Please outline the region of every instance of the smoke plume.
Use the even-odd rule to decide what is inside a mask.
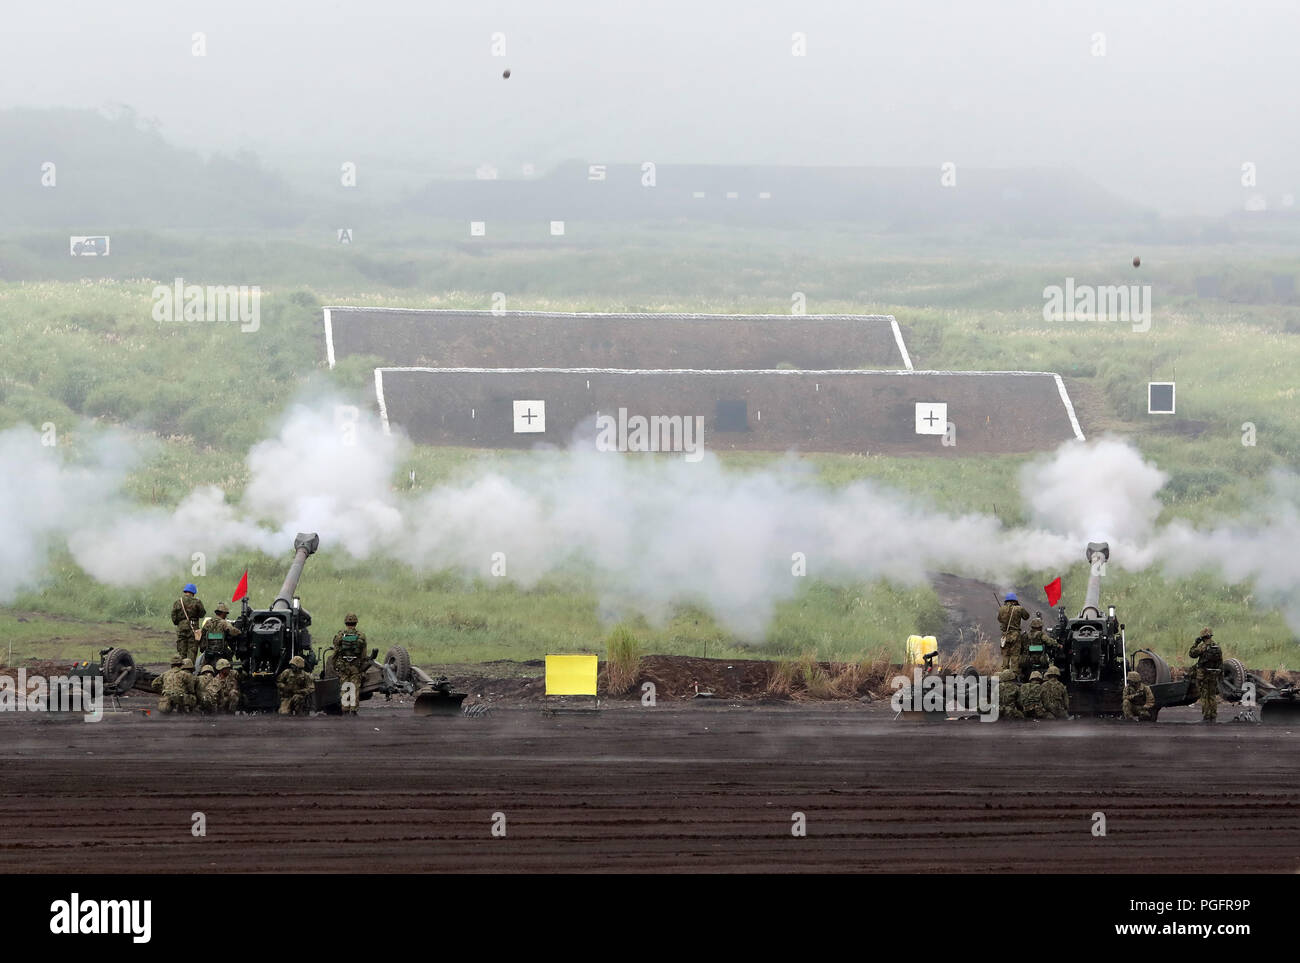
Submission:
[[[411,446],[366,415],[340,423],[335,405],[294,405],[276,434],[253,447],[248,456],[249,481],[237,505],[216,488],[197,488],[173,510],[142,508],[121,495],[134,456],[123,437],[106,434],[75,464],[26,427],[0,432],[0,496],[7,507],[0,520],[0,603],[41,582],[51,551],[66,545],[82,569],[99,581],[123,587],[188,572],[192,553],[202,551],[210,563],[237,549],[285,555],[296,531],[319,531],[322,548],[357,560],[400,559],[419,571],[455,570],[485,576],[499,572],[525,587],[575,563],[589,571],[606,611],[635,610],[659,619],[677,602],[698,601],[740,637],[760,639],[777,605],[806,583],[795,574],[803,565],[809,578],[921,584],[934,569],[1009,583],[1020,571],[1057,572],[1081,563],[1087,540],[1109,540],[1114,564],[1129,571],[1157,565],[1175,575],[1208,568],[1230,583],[1252,581],[1263,600],[1281,606],[1300,632],[1300,568],[1289,549],[1300,537],[1300,479],[1279,474],[1265,516],[1199,530],[1185,524],[1157,525],[1166,475],[1122,439],[1070,443],[1025,465],[1019,477],[1028,524],[1009,528],[989,514],[954,514],[870,481],[828,488],[805,463],[791,457],[759,471],[737,473],[710,456],[701,461],[578,450],[539,453],[414,493],[396,492],[392,483]]]

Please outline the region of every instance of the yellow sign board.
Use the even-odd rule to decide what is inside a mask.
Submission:
[[[598,656],[594,655],[547,655],[545,681],[546,695],[597,695]]]

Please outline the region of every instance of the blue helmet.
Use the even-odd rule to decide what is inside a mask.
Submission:
[[[183,592],[195,594],[197,593],[197,586],[193,583],[187,583],[183,588]]]
[[[1008,592],[1004,600],[1006,602],[1019,602],[1017,595],[1013,592]]]

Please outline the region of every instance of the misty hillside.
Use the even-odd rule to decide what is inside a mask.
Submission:
[[[535,180],[436,180],[408,200],[405,209],[439,217],[604,220],[694,219],[737,224],[806,225],[810,222],[855,221],[892,234],[926,230],[947,224],[978,224],[985,228],[1016,227],[1032,235],[1057,235],[1073,225],[1136,220],[1143,212],[1069,169],[958,170],[953,186],[943,186],[939,168],[891,167],[813,167],[742,165],[662,164],[654,168],[654,186],[647,185],[640,164],[608,164],[594,170],[586,163],[571,160]]]
[[[9,225],[60,229],[72,234],[108,233],[130,227],[225,228],[280,228],[300,223],[308,207],[279,174],[263,169],[255,157],[245,153],[230,156],[219,152],[206,159],[200,153],[171,144],[125,107],[108,116],[93,110],[54,109],[50,110],[15,109],[0,111],[0,206]],[[54,163],[55,186],[43,185],[46,162]]]
[[[411,219],[645,221],[686,219],[717,223],[805,226],[811,222],[853,221],[890,234],[929,231],[952,223],[1037,236],[1057,235],[1076,225],[1133,221],[1143,212],[1069,169],[958,169],[954,186],[942,186],[939,168],[665,164],[657,166],[654,186],[644,186],[641,164],[609,164],[596,174],[586,162],[570,161],[528,179],[438,179],[396,204],[378,200],[383,185],[346,190],[328,179],[298,185],[248,152],[203,154],[171,143],[127,107],[115,111],[11,109],[0,114],[0,204],[10,225],[91,235],[141,227],[220,230],[290,229],[308,223],[394,222]],[[55,186],[44,186],[46,162],[54,163]]]

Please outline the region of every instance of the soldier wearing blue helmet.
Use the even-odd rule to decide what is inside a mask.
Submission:
[[[207,614],[204,605],[197,597],[197,586],[191,582],[182,587],[182,593],[172,606],[171,619],[176,628],[176,649],[182,659],[188,658],[194,660],[198,656],[202,621]]]
[[[1011,670],[1019,678],[1023,653],[1023,641],[1020,627],[1022,620],[1029,618],[1029,611],[1019,604],[1018,596],[1013,592],[1008,592],[998,611],[997,618],[1002,631],[1001,647],[1002,657],[1002,668]]]

